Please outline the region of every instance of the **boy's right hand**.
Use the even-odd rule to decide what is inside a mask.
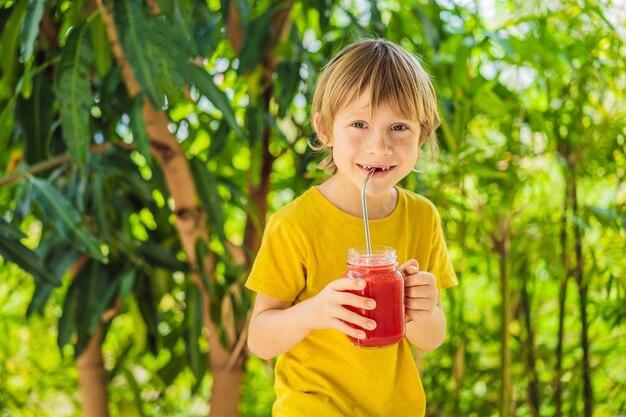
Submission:
[[[376,307],[375,300],[360,296],[346,291],[359,291],[365,288],[366,282],[360,279],[343,278],[330,282],[317,296],[308,300],[307,304],[306,325],[311,329],[323,329],[334,328],[349,336],[360,339],[366,338],[363,329],[373,330],[376,326],[376,322],[349,310],[344,306],[350,306],[361,309],[372,310]],[[350,324],[359,327],[354,329]]]

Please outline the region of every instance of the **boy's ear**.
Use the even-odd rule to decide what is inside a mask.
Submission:
[[[314,115],[313,120],[314,128],[319,139],[325,146],[329,147],[333,147],[332,141],[330,137],[327,133],[322,127],[321,117],[318,111]]]

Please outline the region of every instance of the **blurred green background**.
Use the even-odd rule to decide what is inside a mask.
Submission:
[[[251,356],[245,348],[246,325],[252,300],[243,285],[268,215],[325,177],[315,168],[320,156],[308,151],[310,98],[320,69],[340,47],[362,37],[386,37],[419,56],[437,88],[442,124],[438,132],[441,152],[433,162],[428,153],[402,185],[432,199],[442,215],[447,242],[461,284],[443,294],[449,324],[446,344],[430,354],[416,352],[428,400],[427,416],[555,416],[614,417],[626,413],[626,43],[626,13],[622,1],[404,1],[96,0],[1,0],[0,5],[0,341],[0,416],[270,416],[273,398],[272,363]]]

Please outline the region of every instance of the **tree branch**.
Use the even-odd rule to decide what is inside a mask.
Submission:
[[[225,23],[227,36],[231,44],[237,55],[239,54],[243,46],[244,38],[244,30],[236,4],[236,1],[232,0],[229,3],[226,22]]]
[[[24,179],[29,174],[34,175],[59,166],[69,161],[70,159],[69,155],[65,154],[54,157],[54,158],[34,165],[29,169],[7,177],[0,179],[0,188],[2,187]],[[101,145],[93,145],[89,147],[89,153],[94,154],[102,153],[106,152],[114,145],[130,151],[137,149],[134,145],[122,143],[113,143],[109,142]]]

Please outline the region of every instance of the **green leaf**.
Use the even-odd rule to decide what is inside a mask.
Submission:
[[[246,28],[246,32],[245,41],[240,54],[240,62],[238,70],[240,74],[252,69],[256,66],[263,54],[267,44],[272,27],[271,23],[274,16],[279,12],[288,7],[288,5],[282,2],[279,2],[270,7],[258,17],[252,20]]]
[[[126,305],[128,308],[128,312],[132,320],[133,326],[133,331],[132,335],[134,348],[135,348],[137,352],[142,352],[145,350],[147,343],[147,327],[142,317],[141,313],[139,309],[138,304],[136,297],[129,297]]]
[[[138,249],[140,253],[150,265],[167,269],[171,271],[181,271],[186,272],[189,268],[188,264],[177,259],[173,251],[165,249],[163,246],[151,241],[148,241],[141,244]]]
[[[109,204],[105,200],[105,190],[102,181],[102,176],[99,172],[94,173],[90,184],[93,204],[95,212],[95,218],[98,224],[99,236],[105,240],[110,236],[110,221],[107,215],[109,211]]]
[[[21,27],[20,35],[21,39],[21,44],[20,48],[21,58],[23,62],[28,61],[32,56],[35,41],[39,33],[39,26],[42,18],[45,5],[45,0],[29,0],[28,5],[23,23]]]
[[[131,294],[134,285],[136,273],[134,269],[129,269],[119,274],[118,279],[120,282],[120,287],[119,291],[120,301],[121,305],[125,305],[129,295]]]
[[[76,312],[77,311],[78,299],[77,283],[74,281],[69,287],[64,299],[62,313],[58,323],[57,343],[60,350],[67,344],[68,344],[75,328]]]
[[[217,46],[219,40],[214,34],[220,22],[219,17],[208,8],[206,2],[194,2],[193,7],[195,8],[194,13],[195,18],[193,22],[192,32],[197,51],[200,56],[210,56],[212,52]]]
[[[150,54],[154,52],[154,46],[150,44],[150,35],[147,29],[146,20],[140,2],[136,0],[119,0],[114,2],[114,15],[117,31],[120,37],[120,41],[126,56],[133,69],[133,72],[144,93],[150,101],[155,109],[161,109],[165,104],[164,97],[164,93],[155,75],[153,65],[150,58]]]
[[[17,102],[16,111],[16,117],[24,134],[24,156],[27,163],[32,165],[47,158],[53,120],[53,94],[51,86],[52,82],[47,71],[42,71],[33,80],[33,91],[28,101],[20,97]]]
[[[19,228],[9,223],[0,216],[0,237],[11,239],[15,239],[19,240],[28,236],[22,232]]]
[[[276,96],[278,99],[279,109],[278,114],[279,118],[284,118],[294,97],[298,91],[299,84],[301,79],[299,71],[301,63],[295,60],[286,60],[280,62],[277,67],[278,81],[276,91]]]
[[[60,285],[60,279],[49,271],[49,270],[38,256],[17,240],[5,238],[1,238],[0,241],[0,254],[8,260],[16,264],[26,271],[32,274],[34,278],[50,284],[56,286]]]
[[[201,95],[205,96],[222,114],[224,118],[239,138],[245,138],[245,133],[238,123],[236,119],[235,113],[226,96],[215,84],[211,75],[203,69],[189,62],[183,62],[181,70],[187,80],[197,88]]]
[[[131,370],[127,368],[123,368],[123,372],[126,378],[133,394],[133,401],[131,402],[125,399],[121,399],[119,408],[120,410],[120,416],[127,417],[145,417],[142,411],[141,405],[142,397],[142,389],[140,385],[135,376]]]
[[[53,186],[45,181],[29,176],[29,180],[33,185],[32,190],[34,199],[38,204],[49,221],[56,226],[57,232],[67,239],[78,249],[86,252],[99,261],[106,262],[106,257],[101,253],[99,242],[91,233],[83,223],[80,214],[64,196]]]
[[[92,53],[86,24],[81,24],[72,31],[63,50],[59,70],[57,89],[57,97],[59,101],[61,112],[61,125],[63,133],[63,138],[68,147],[70,155],[79,168],[82,174],[86,175],[87,168],[88,148],[91,136],[89,126],[90,111],[93,100],[89,75],[89,70],[92,59]]]
[[[174,381],[186,367],[185,356],[188,353],[182,354],[178,354],[175,349],[171,349],[171,358],[167,364],[157,371],[158,376],[163,382],[165,386],[171,385]],[[207,360],[199,362],[201,363],[205,362],[206,364]]]
[[[104,310],[100,311],[100,300],[106,295],[105,291],[108,285],[108,278],[104,265],[91,259],[75,276],[73,281],[77,283],[77,288],[79,300],[77,304],[76,321],[77,338],[75,344],[75,357],[79,356],[87,346],[97,327],[100,322],[101,316]]]
[[[2,73],[3,75],[0,81],[0,98],[10,96],[14,88],[13,84],[17,74],[16,67],[17,48],[19,40],[20,30],[24,17],[28,3],[26,1],[16,2],[16,6],[2,30],[2,60],[1,64],[3,69]],[[0,146],[2,142],[0,139]],[[7,149],[3,147],[0,149]]]
[[[5,150],[9,148],[8,144],[12,130],[14,125],[13,120],[15,106],[18,96],[14,95],[5,106],[0,113],[0,149]],[[6,161],[10,153],[3,151],[0,155],[0,169],[4,170]]]
[[[159,70],[159,81],[168,88],[169,93],[173,85],[178,91],[187,82],[195,86],[201,94],[211,101],[222,114],[226,121],[240,138],[246,137],[243,129],[238,125],[234,111],[225,94],[215,84],[211,75],[203,68],[190,61],[197,53],[190,40],[180,31],[175,31],[162,16],[157,16],[143,22],[151,34],[150,56],[153,61],[153,66],[157,67],[155,71]]]
[[[157,327],[159,322],[157,305],[159,301],[155,295],[148,276],[141,272],[137,277],[134,290],[139,309],[147,330],[147,341],[151,352],[156,354],[158,350],[158,341],[159,335]]]
[[[147,134],[145,124],[144,125],[143,112],[144,101],[142,93],[134,97],[131,105],[130,116],[130,124],[134,140],[137,146],[138,151],[144,156],[148,164],[152,164],[152,157],[150,153],[150,140]]]
[[[262,142],[262,137],[264,133],[265,124],[264,119],[266,112],[261,102],[256,105],[250,104],[246,109],[246,126],[248,129],[248,140],[251,147],[253,147],[257,144]]]
[[[109,41],[105,26],[101,14],[97,14],[91,19],[90,28],[92,44],[92,48],[94,52],[94,61],[97,74],[100,79],[104,79],[111,68],[113,63],[113,58],[110,46],[108,48]]]
[[[188,283],[186,291],[186,298],[185,317],[184,321],[185,325],[183,333],[189,365],[197,380],[202,378],[200,362],[204,359],[200,353],[199,342],[202,332],[202,299],[197,287],[193,283]]]
[[[222,201],[217,188],[218,183],[216,179],[203,162],[196,158],[190,160],[190,165],[199,195],[207,214],[211,230],[217,234],[222,243],[226,242],[225,232],[224,230],[225,218],[222,205]]]
[[[62,277],[67,271],[76,261],[81,253],[72,248],[56,234],[48,234],[42,238],[36,252],[39,256],[44,259],[48,267],[56,277]],[[35,290],[28,307],[26,315],[29,317],[35,312],[42,315],[46,304],[54,286],[46,282],[35,281]]]
[[[217,130],[211,134],[211,138],[208,156],[209,160],[220,154],[227,142],[229,127],[228,123],[221,121]]]
[[[385,33],[385,27],[382,21],[381,13],[377,6],[377,2],[374,0],[369,0],[371,16],[370,21],[370,31],[375,34],[382,37]]]
[[[206,242],[201,238],[197,238],[195,246],[195,252],[198,265],[197,265],[200,278],[203,285],[206,291],[208,291],[212,299],[217,297],[216,285],[212,283],[205,268],[205,264],[203,261],[209,253],[209,249]]]
[[[35,290],[32,297],[27,309],[26,315],[28,319],[35,312],[43,316],[43,312],[46,304],[54,288],[55,287],[47,283],[43,283],[36,281],[35,284]]]

